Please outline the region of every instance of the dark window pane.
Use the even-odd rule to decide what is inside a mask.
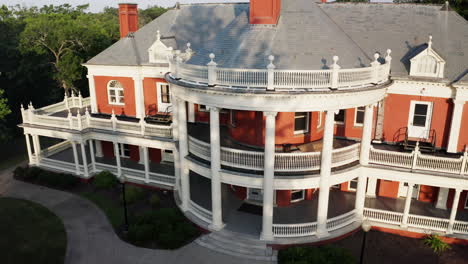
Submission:
[[[364,120],[364,112],[360,111],[357,111],[356,114],[356,123],[359,124],[363,124]]]
[[[292,192],[291,195],[291,200],[294,200],[303,199],[303,191],[299,191],[297,192]]]
[[[413,119],[413,126],[416,126],[425,127],[426,123],[426,116],[423,116],[415,115]]]
[[[305,112],[296,112],[295,114],[295,118],[296,117],[306,116],[308,114]]]
[[[300,118],[295,118],[295,131],[305,131],[306,129],[306,118],[304,117]]]
[[[345,116],[345,112],[344,110],[340,110],[338,114],[335,114],[335,121],[340,122],[344,122]]]
[[[357,189],[358,182],[356,181],[351,181],[350,184],[350,188],[353,189]]]
[[[416,103],[415,108],[414,114],[419,115],[427,115],[428,105],[422,104],[417,104]]]

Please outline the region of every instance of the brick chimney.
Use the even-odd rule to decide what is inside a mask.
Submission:
[[[281,0],[250,0],[250,24],[265,24],[276,25],[279,18],[281,7]]]
[[[119,6],[119,13],[120,33],[120,37],[122,38],[126,37],[129,33],[134,32],[138,30],[138,8],[137,4],[127,3],[120,3]]]

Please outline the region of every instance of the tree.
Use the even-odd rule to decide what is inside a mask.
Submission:
[[[10,108],[9,107],[7,98],[4,98],[4,90],[0,89],[0,142],[1,142],[5,141],[8,137],[9,133],[6,124],[5,120],[6,116],[10,114],[11,112]]]
[[[145,9],[140,9],[139,12],[139,22],[140,26],[142,26],[152,21],[161,15],[165,13],[168,9],[158,6],[152,6]]]

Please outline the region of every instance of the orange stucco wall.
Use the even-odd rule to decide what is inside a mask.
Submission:
[[[150,161],[154,163],[160,163],[162,158],[161,154],[161,150],[159,149],[149,148],[148,151],[148,156]]]
[[[398,197],[399,183],[400,182],[383,180],[378,180],[377,187],[378,193],[377,191],[378,196],[388,197],[392,198],[396,198]]]
[[[111,114],[113,108],[116,115],[136,116],[135,101],[134,82],[132,78],[126,77],[118,77],[98,76],[94,76],[95,87],[96,93],[97,106],[99,112],[104,113]],[[120,82],[124,88],[124,105],[113,105],[109,104],[108,100],[108,96],[107,85],[112,80],[116,80]]]
[[[438,190],[440,188],[426,185],[420,185],[420,191],[418,196],[418,200],[420,201],[427,202],[434,202],[437,200]]]
[[[460,130],[459,138],[458,143],[458,151],[463,151],[468,144],[468,103],[465,103],[463,110],[462,119]]]
[[[355,125],[355,118],[356,110],[355,108],[345,109],[345,119],[344,124],[337,124],[336,123],[334,132],[335,136],[346,137],[346,138],[355,139],[361,139],[362,137],[362,129],[363,127],[359,125]],[[372,132],[372,138],[374,137],[376,118],[377,111],[375,107],[373,109],[374,112],[373,117],[372,127],[373,125]]]
[[[113,143],[111,142],[105,141],[101,141],[101,144],[103,152],[103,156],[109,158],[114,158],[114,152]]]
[[[246,111],[235,111],[235,117],[236,123],[235,127],[229,126],[229,135],[235,140],[249,145],[258,146],[264,146],[264,131],[263,116],[262,112]]]
[[[431,129],[435,129],[437,138],[436,145],[438,147],[447,147],[448,136],[450,128],[451,116],[453,107],[451,101],[451,99],[408,95],[390,94],[386,97],[385,106],[384,133],[383,132],[384,141],[391,142],[395,142],[403,140],[404,136],[397,138],[396,135],[399,129],[404,128],[408,126],[408,122],[411,100],[419,101],[432,102],[433,104],[432,112]]]
[[[247,197],[247,188],[245,187],[238,186],[234,185],[231,185],[231,190],[233,190],[236,196],[237,197],[242,200],[246,199]]]
[[[199,105],[195,103],[194,108],[195,118],[195,122],[208,123],[209,123],[210,119],[210,112],[208,111],[200,111],[199,109]],[[219,118],[221,120],[219,121],[221,125],[225,125],[228,124],[230,116],[230,115],[229,111],[222,111],[221,110]],[[188,109],[187,112],[188,114]]]
[[[154,115],[158,112],[157,97],[157,84],[158,82],[162,83],[166,83],[167,82],[163,79],[157,78],[144,78],[143,82],[144,96],[145,111],[145,115]]]
[[[277,190],[276,193],[276,202],[278,207],[282,207],[289,206],[291,203],[291,191],[289,190]]]
[[[465,202],[467,198],[468,192],[467,190],[463,191],[462,192],[460,195],[458,207],[458,210],[468,210],[468,209],[464,209]],[[452,208],[455,191],[454,189],[450,189],[449,192],[447,200],[447,206],[448,208]]]
[[[250,24],[276,24],[280,14],[281,6],[281,0],[250,0]]]

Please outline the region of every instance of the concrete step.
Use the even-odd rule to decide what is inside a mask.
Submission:
[[[265,243],[261,241],[247,241],[242,239],[238,236],[234,236],[230,237],[224,234],[223,235],[215,233],[212,233],[207,236],[209,239],[217,241],[222,244],[232,244],[237,246],[237,247],[249,249],[254,249],[265,250],[267,247],[266,243]]]
[[[266,254],[266,251],[256,252],[257,251],[251,252],[245,252],[244,250],[240,250],[235,246],[227,244],[220,244],[213,240],[207,239],[202,239],[205,237],[205,236],[194,241],[199,245],[205,247],[217,252],[228,255],[241,258],[246,259],[261,261],[266,261],[270,262],[277,261],[277,256],[276,252],[273,252],[269,255]]]
[[[223,248],[230,250],[231,249],[237,251],[235,252],[251,255],[256,255],[267,256],[267,248],[266,246],[260,247],[262,246],[253,246],[249,244],[241,244],[243,243],[237,241],[233,241],[219,240],[220,239],[215,237],[207,235],[199,239],[204,242],[212,244],[218,247]]]

